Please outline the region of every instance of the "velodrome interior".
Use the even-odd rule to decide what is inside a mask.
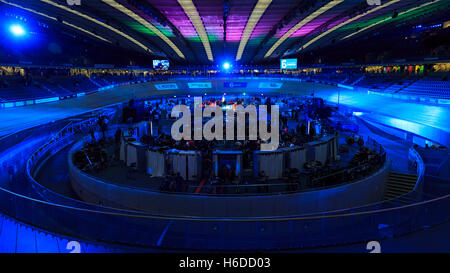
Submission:
[[[449,1],[386,1],[374,6],[358,0],[310,1],[195,1],[156,0],[140,1],[97,0],[69,7],[65,1],[44,0],[38,1],[0,0],[6,42],[0,45],[0,226],[0,253],[67,253],[73,251],[88,253],[145,252],[370,252],[367,242],[378,241],[384,252],[449,252],[450,207],[450,100]],[[272,106],[269,115],[270,132],[280,135],[280,144],[270,151],[259,148],[269,140],[252,139],[246,130],[244,139],[221,138],[213,140],[175,139],[171,128],[179,116],[171,115],[175,106],[185,105],[194,112],[197,106],[193,98],[201,98],[200,108],[218,107],[220,113],[235,113],[238,106],[256,105],[258,118],[263,105]],[[279,108],[281,119],[275,121],[273,104]],[[186,131],[196,134],[194,119]],[[295,61],[295,67],[286,67],[282,60]],[[244,125],[252,124],[251,113],[247,121],[244,114]],[[279,131],[271,129],[279,122]]]

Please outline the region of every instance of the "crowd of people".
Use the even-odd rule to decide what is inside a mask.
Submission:
[[[236,151],[241,151],[243,159],[243,169],[252,169],[254,152],[260,150],[262,143],[261,139],[253,140],[226,140],[225,132],[222,140],[183,140],[177,141],[173,139],[170,133],[170,128],[174,120],[170,115],[171,107],[182,103],[192,109],[194,101],[189,95],[183,97],[168,97],[156,99],[142,103],[131,100],[124,113],[129,113],[132,108],[136,113],[141,112],[144,113],[135,115],[152,122],[153,130],[153,135],[145,134],[138,139],[141,143],[164,150],[174,149],[188,151],[196,151],[200,153],[202,161],[202,173],[197,182],[205,180],[205,190],[220,194],[225,192],[236,183],[237,178],[229,165],[221,166],[217,175],[213,170],[213,154],[215,150]],[[203,98],[203,106],[213,105],[228,109],[226,106],[247,105],[252,104],[257,106],[262,104],[269,105],[276,104],[280,106],[280,148],[297,146],[301,146],[308,142],[316,140],[324,133],[330,133],[325,130],[326,119],[320,119],[312,102],[299,97],[277,96],[270,97],[258,96],[211,96]],[[267,186],[254,186],[267,184],[268,179],[263,170],[254,181],[241,178],[242,189],[255,189],[259,192],[269,191]],[[190,190],[185,182],[182,187],[176,181],[181,179],[173,179],[178,175],[172,174],[167,176],[160,188],[165,191],[177,191]],[[286,177],[294,179],[300,175],[298,170],[286,170]],[[138,120],[123,118],[132,124]],[[297,189],[297,185],[290,185],[289,190]],[[222,131],[226,132],[226,122]],[[237,130],[235,130],[235,139],[237,139]],[[194,130],[193,123],[190,130]],[[170,166],[168,172],[171,173]]]
[[[152,135],[144,134],[137,140],[150,147],[166,150],[172,149],[199,152],[201,156],[202,174],[193,181],[188,181],[174,171],[167,162],[166,175],[160,185],[160,190],[166,192],[194,192],[200,182],[203,186],[202,192],[213,194],[248,193],[265,193],[270,191],[268,176],[261,170],[256,177],[238,177],[235,173],[235,169],[228,164],[221,165],[217,173],[213,170],[213,153],[217,150],[241,151],[243,163],[242,169],[253,170],[254,151],[260,150],[261,140],[239,140],[235,141],[217,140],[208,141],[204,139],[200,140],[185,140],[177,141],[173,139],[168,130],[173,121],[170,117],[168,109],[170,105],[189,102],[188,98],[165,98],[154,100],[145,107],[146,117],[152,121],[155,127]],[[308,162],[300,169],[288,169],[283,171],[283,178],[275,183],[281,183],[286,185],[286,191],[298,191],[301,187],[300,179],[304,174],[309,174],[309,181],[317,181],[308,186],[320,186],[333,184],[365,173],[369,170],[360,170],[355,167],[368,165],[365,163],[375,163],[381,159],[376,153],[364,147],[363,139],[348,138],[348,146],[356,144],[361,148],[350,163],[350,168],[354,168],[353,173],[342,172],[340,176],[329,176],[324,183],[321,179],[330,175],[337,170],[316,162]],[[314,123],[306,123],[304,118],[309,118],[308,103],[304,101],[291,104],[287,98],[273,98],[265,102],[274,103],[286,103],[288,109],[296,107],[302,111],[283,111],[283,116],[280,120],[280,147],[286,147],[301,146],[320,137],[321,132],[316,132],[316,126],[306,127]],[[76,153],[75,160],[80,168],[87,171],[100,170],[108,167],[110,158],[104,144],[106,138],[105,133],[108,127],[109,120],[103,117],[99,117],[97,126],[101,134],[99,139],[95,139],[95,132],[91,131],[92,142]],[[119,147],[124,132],[119,127],[114,134],[115,150],[114,158],[119,161]],[[242,98],[230,99],[228,103],[262,103],[261,98],[253,98],[247,102]],[[204,104],[211,104],[228,105],[219,98],[209,98]],[[130,107],[138,102],[130,102]]]
[[[175,141],[170,134],[169,136],[171,123],[173,120],[170,116],[170,107],[181,103],[193,108],[193,99],[188,97],[183,98],[170,98],[158,99],[147,103],[144,112],[147,113],[145,117],[152,121],[153,125],[157,132],[154,136],[144,135],[139,141],[150,146],[163,147],[167,149],[188,150],[200,151],[205,164],[212,161],[212,154],[215,149],[225,150],[242,151],[244,168],[250,168],[253,157],[253,152],[259,150],[264,142],[260,139],[254,140],[245,139],[240,141],[237,137],[237,130],[234,131],[235,136],[233,141],[219,140],[206,141],[205,139],[199,140],[187,140]],[[298,146],[302,146],[304,143],[312,141],[320,136],[322,132],[316,132],[316,125],[321,122],[312,119],[306,103],[298,98],[290,98],[285,96],[273,97],[259,97],[257,96],[245,98],[234,96],[229,96],[226,100],[224,95],[223,97],[209,97],[204,100],[204,106],[211,105],[215,105],[220,107],[242,105],[246,106],[252,104],[257,106],[262,104],[267,105],[278,104],[284,107],[280,117],[280,139],[279,148]],[[223,130],[224,134],[223,139],[226,139],[226,123],[223,123]],[[206,167],[204,172],[207,176],[211,174],[210,168]],[[194,125],[192,124],[191,129],[194,136]],[[167,121],[165,127],[162,125]],[[311,121],[309,124],[307,120]],[[308,124],[310,127],[308,131]]]

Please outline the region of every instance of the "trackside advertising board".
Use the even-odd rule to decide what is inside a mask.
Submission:
[[[208,88],[212,88],[212,86],[211,82],[198,82],[196,83],[188,83],[188,87],[191,89],[199,89]]]

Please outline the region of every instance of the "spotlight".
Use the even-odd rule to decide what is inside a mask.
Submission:
[[[231,67],[230,63],[226,62],[223,64],[223,68],[226,70],[230,69]]]
[[[26,32],[23,26],[16,24],[14,24],[9,27],[10,32],[15,36],[18,37],[24,36],[26,33]]]

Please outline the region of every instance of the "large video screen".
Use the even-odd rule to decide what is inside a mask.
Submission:
[[[297,69],[297,59],[281,59],[280,62],[280,68],[283,69]]]
[[[169,60],[153,60],[153,68],[156,70],[168,70],[169,68]]]

